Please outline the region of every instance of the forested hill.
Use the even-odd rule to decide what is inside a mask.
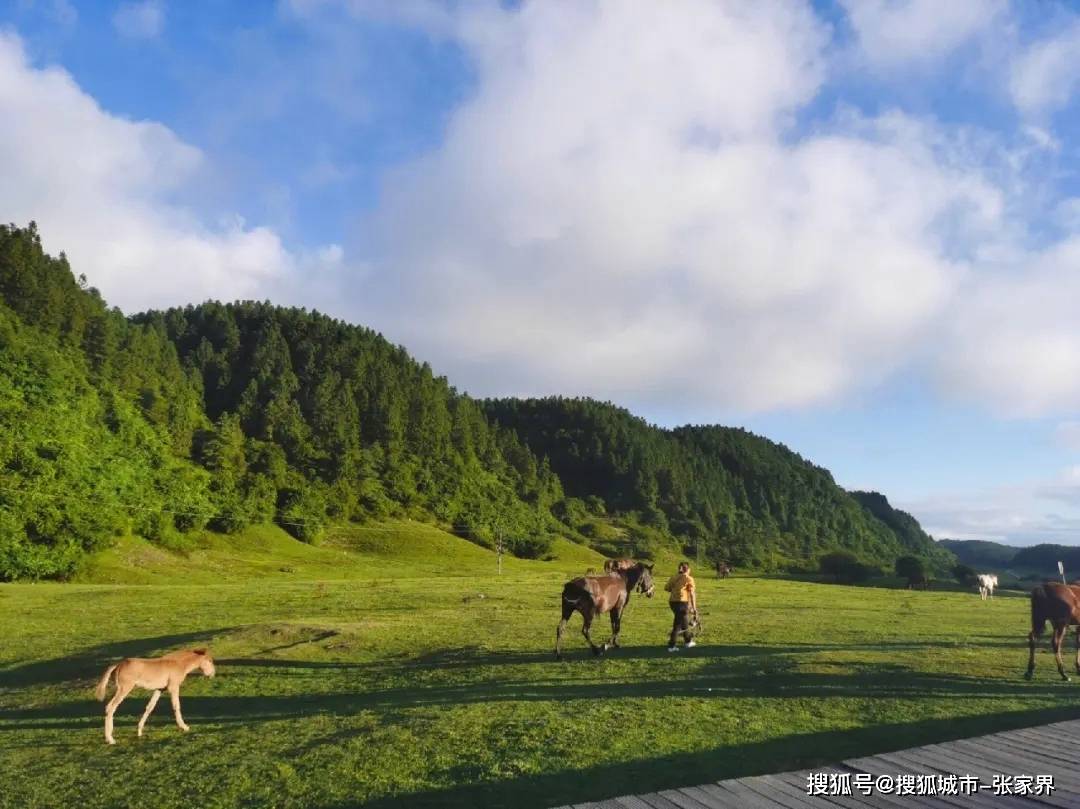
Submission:
[[[274,520],[301,539],[314,541],[328,522],[406,514],[437,520],[476,541],[491,542],[495,530],[504,531],[509,549],[523,556],[543,554],[557,525],[550,507],[563,497],[558,478],[507,430],[494,429],[476,404],[376,334],[311,312],[256,303],[208,304],[127,318],[106,306],[97,292],[74,278],[65,258],[45,255],[35,228],[0,228],[0,578],[65,576],[85,554],[129,530],[166,545],[183,547],[192,533],[205,527],[232,533],[252,523]]]
[[[125,317],[71,271],[65,256],[48,257],[33,227],[0,227],[0,579],[66,576],[86,554],[128,531],[180,549],[202,528],[231,532],[255,522],[276,521],[300,539],[314,541],[329,522],[407,515],[439,522],[478,542],[490,544],[497,534],[520,556],[542,556],[555,532],[586,541],[599,523],[632,543],[642,537],[773,569],[843,547],[884,566],[908,551],[935,558],[922,533],[876,501],[873,511],[835,485],[830,475],[780,446],[744,432],[713,427],[660,431],[614,407],[578,400],[477,403],[376,333],[316,313],[261,303],[207,304]]]
[[[706,556],[725,558],[741,565],[775,568],[810,559],[827,550],[843,547],[866,559],[888,564],[904,553],[923,556],[939,569],[949,563],[952,555],[938,547],[910,515],[892,509],[884,496],[874,493],[851,494],[837,485],[829,472],[806,461],[788,448],[740,429],[711,426],[689,426],[671,430],[659,429],[619,407],[586,399],[547,398],[526,400],[506,399],[485,402],[485,410],[499,425],[513,429],[534,454],[548,458],[568,497],[580,499],[611,512],[638,514],[643,523],[684,539],[689,546],[704,545]]]

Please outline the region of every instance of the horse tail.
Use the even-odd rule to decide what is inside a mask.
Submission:
[[[119,664],[115,664],[107,668],[107,669],[97,685],[96,690],[96,697],[99,701],[103,701],[105,698],[109,680],[111,676]]]
[[[1031,626],[1033,637],[1041,637],[1045,629],[1046,622],[1048,618],[1045,603],[1047,596],[1044,586],[1036,586],[1032,591],[1030,598],[1031,600]]]
[[[591,595],[585,587],[585,583],[583,579],[579,579],[565,583],[562,594],[562,599],[565,604],[576,606],[584,599],[592,599]],[[572,595],[577,597],[571,597]]]

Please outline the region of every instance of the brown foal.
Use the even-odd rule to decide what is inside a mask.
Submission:
[[[96,694],[98,700],[104,700],[110,678],[116,672],[116,692],[105,708],[105,737],[108,744],[116,744],[113,735],[113,719],[116,709],[134,688],[138,687],[154,691],[138,724],[138,736],[142,736],[146,721],[156,705],[164,688],[169,690],[176,723],[181,731],[189,731],[189,726],[184,722],[181,712],[179,694],[181,685],[187,676],[197,668],[207,677],[215,676],[214,662],[205,648],[174,652],[154,659],[128,658],[108,668],[97,685]]]

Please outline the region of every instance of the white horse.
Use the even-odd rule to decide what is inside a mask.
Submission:
[[[989,597],[992,601],[994,588],[998,586],[998,579],[996,575],[990,574],[977,574],[977,581],[981,598],[985,601]]]

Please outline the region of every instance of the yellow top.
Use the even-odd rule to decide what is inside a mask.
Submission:
[[[671,602],[688,602],[690,599],[690,595],[695,589],[695,584],[692,576],[688,573],[681,573],[672,577],[665,586],[665,590],[671,593],[669,600]]]

